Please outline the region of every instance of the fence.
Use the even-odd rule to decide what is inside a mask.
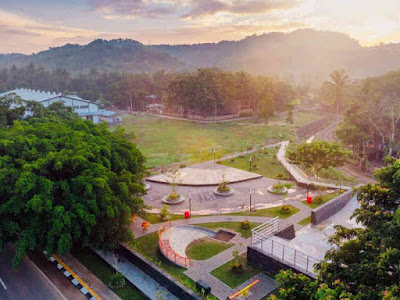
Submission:
[[[310,276],[315,278],[314,265],[320,262],[320,260],[313,257],[295,249],[291,247],[285,245],[271,238],[265,239],[255,246],[260,249],[265,253],[277,259],[283,263],[296,269]]]
[[[252,229],[251,244],[256,244],[269,237],[279,230],[279,217],[277,217],[260,225]]]
[[[184,257],[176,253],[171,247],[169,243],[169,240],[164,240],[162,239],[162,235],[166,230],[171,228],[171,223],[170,221],[161,225],[158,231],[158,240],[160,251],[169,259],[177,264],[181,266],[187,267],[190,261],[188,257]]]

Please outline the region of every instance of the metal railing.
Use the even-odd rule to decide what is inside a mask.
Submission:
[[[162,235],[166,230],[171,228],[171,221],[170,221],[161,225],[158,231],[158,240],[160,251],[169,259],[177,264],[181,266],[187,267],[190,261],[190,259],[186,257],[184,257],[176,253],[171,247],[168,240],[163,241],[162,239]]]
[[[262,240],[267,238],[269,237],[279,230],[279,217],[275,217],[275,218],[264,223],[256,227],[251,230],[252,234],[251,238],[251,242],[252,244],[256,244]]]
[[[302,252],[295,249],[277,241],[271,238],[262,240],[256,246],[261,249],[265,253],[270,255],[289,266],[294,268],[315,278],[316,275],[314,269],[315,264],[319,263],[321,260],[315,258]]]

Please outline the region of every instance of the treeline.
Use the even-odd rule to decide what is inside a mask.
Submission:
[[[236,72],[224,71],[214,68],[199,69],[192,72],[176,73],[161,71],[149,74],[145,73],[136,74],[91,70],[87,73],[73,75],[63,69],[50,71],[40,66],[30,64],[23,67],[15,67],[0,69],[0,91],[2,92],[18,88],[24,88],[60,92],[66,94],[76,94],[82,98],[100,102],[104,106],[122,109],[129,109],[131,104],[131,97],[134,110],[144,110],[146,105],[155,101],[165,103],[168,109],[174,111],[195,113],[201,115],[213,115],[216,108],[218,115],[237,112],[244,109],[250,109],[264,116],[268,116],[276,110],[283,110],[299,96],[304,95],[304,89],[294,88],[286,82],[268,76],[254,76],[244,72]]]

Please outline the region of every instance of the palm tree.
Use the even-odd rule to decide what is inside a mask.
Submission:
[[[347,94],[347,89],[349,85],[349,78],[346,74],[345,70],[341,69],[342,70],[336,70],[331,73],[330,76],[331,81],[325,81],[322,87],[324,97],[336,106],[337,115],[339,116],[343,103],[344,98]]]

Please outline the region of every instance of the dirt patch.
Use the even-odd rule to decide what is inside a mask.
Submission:
[[[236,236],[236,234],[228,231],[223,230],[219,230],[215,236],[214,235],[214,239],[224,242],[228,242]]]

